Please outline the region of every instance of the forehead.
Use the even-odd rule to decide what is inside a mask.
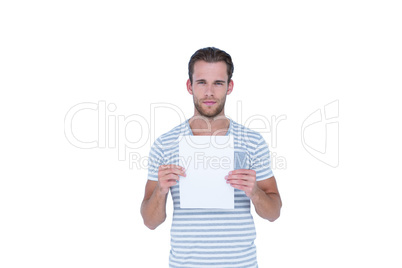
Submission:
[[[210,78],[208,79],[223,80],[227,80],[228,77],[227,72],[227,68],[226,63],[222,61],[216,62],[211,62],[213,63],[202,61],[196,61],[194,65],[193,78],[196,79],[205,79]]]

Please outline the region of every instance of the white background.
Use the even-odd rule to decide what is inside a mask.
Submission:
[[[171,211],[170,196],[167,221],[153,232],[144,226],[139,212],[147,173],[145,168],[129,168],[129,161],[119,160],[117,148],[80,149],[72,145],[65,136],[64,117],[73,106],[83,102],[114,104],[118,109],[106,113],[113,118],[141,115],[150,125],[150,104],[164,102],[181,108],[187,119],[193,112],[192,98],[185,90],[188,59],[198,48],[216,46],[230,53],[235,65],[233,93],[227,98],[226,114],[236,120],[238,100],[242,102],[242,123],[251,116],[262,115],[267,118],[284,115],[288,118],[278,123],[276,148],[271,147],[270,133],[263,133],[273,152],[286,159],[286,169],[274,169],[283,201],[282,216],[274,223],[263,221],[255,214],[259,267],[400,267],[401,234],[400,155],[401,145],[400,100],[402,64],[401,9],[397,1],[283,1],[279,3],[262,1],[197,1],[17,1],[3,1],[0,5],[0,86],[1,90],[0,173],[0,267],[167,267],[169,250]],[[312,157],[304,148],[301,141],[301,124],[311,113],[339,99],[339,166],[334,168]],[[97,140],[97,112],[77,113],[72,127],[76,137],[84,141]],[[156,111],[153,127],[156,135],[162,134],[181,122],[177,113],[171,109]],[[139,124],[131,123],[120,134],[134,142],[151,135],[149,129],[141,129]],[[126,150],[146,158],[150,145],[150,140],[140,148]]]

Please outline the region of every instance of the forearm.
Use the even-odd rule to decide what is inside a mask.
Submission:
[[[144,200],[141,206],[141,214],[143,218],[145,225],[152,230],[158,227],[162,223],[163,223],[166,218],[166,204],[167,194],[163,194],[159,189],[159,187],[156,187],[150,198],[148,200]]]
[[[256,212],[259,216],[272,222],[279,218],[280,214],[280,210],[282,205],[281,200],[279,195],[275,193],[265,193],[262,189],[258,189],[251,199],[255,207]]]

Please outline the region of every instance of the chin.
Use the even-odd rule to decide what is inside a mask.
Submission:
[[[217,106],[212,109],[205,108],[201,100],[200,102],[194,102],[195,107],[196,109],[199,113],[202,116],[210,118],[213,118],[217,116],[221,113],[223,109],[223,107],[221,107],[221,103],[222,102],[217,102],[215,105]],[[206,106],[209,107],[211,106]]]

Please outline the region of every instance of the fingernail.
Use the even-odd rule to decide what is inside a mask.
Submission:
[[[232,170],[231,172],[230,170],[229,175],[232,174]]]

